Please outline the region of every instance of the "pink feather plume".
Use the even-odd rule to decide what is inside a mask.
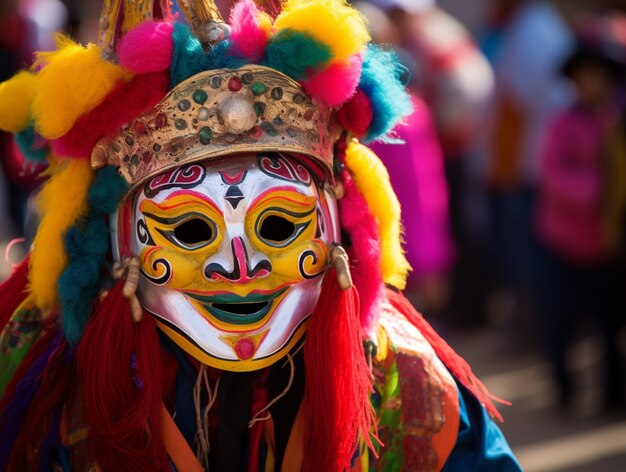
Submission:
[[[334,62],[326,69],[315,75],[303,82],[303,87],[308,94],[334,107],[342,104],[352,97],[359,82],[363,60],[360,54],[356,54],[341,62]]]
[[[263,57],[268,41],[268,31],[264,29],[261,21],[264,14],[256,5],[252,0],[241,0],[232,8],[230,18],[231,31],[229,36],[232,46],[232,50],[239,56],[255,62],[259,61]]]
[[[143,23],[129,31],[123,38],[120,43],[118,49],[119,64],[136,74],[140,74],[152,72],[158,72],[166,70],[170,67],[174,48],[172,35],[175,24],[168,22],[156,22],[152,21]]]
[[[384,287],[382,282],[380,244],[376,222],[367,205],[348,172],[343,170],[342,179],[346,195],[339,202],[340,215],[343,226],[350,236],[352,244],[350,256],[358,261],[356,266],[352,270],[353,282],[359,293],[361,326],[367,335],[371,336],[376,325],[377,316],[384,293]]]

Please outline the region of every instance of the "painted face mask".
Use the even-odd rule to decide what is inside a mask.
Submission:
[[[149,180],[135,195],[128,219],[130,250],[140,258],[141,268],[138,296],[144,308],[155,316],[160,327],[173,341],[198,360],[210,366],[233,371],[248,371],[268,366],[287,353],[303,336],[307,320],[318,299],[323,274],[326,268],[330,244],[338,240],[336,201],[330,192],[324,189],[323,176],[312,171],[298,160],[283,154],[267,153],[263,154],[246,154],[222,160],[190,164],[171,170]]]

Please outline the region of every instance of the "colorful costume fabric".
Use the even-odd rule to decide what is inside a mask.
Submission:
[[[483,384],[400,294],[409,268],[400,245],[400,209],[382,162],[360,141],[381,138],[411,109],[392,54],[371,44],[362,16],[341,0],[292,0],[283,5],[266,2],[264,11],[249,0],[236,4],[226,25],[212,4],[190,0],[180,5],[192,30],[170,15],[168,2],[105,2],[100,46],[82,46],[59,36],[57,51],[39,54],[34,71],[24,71],[0,86],[0,128],[14,132],[27,150],[46,150],[50,176],[39,197],[41,223],[30,254],[0,289],[1,360],[0,461],[1,470],[246,470],[250,471],[347,470],[441,470],[456,464],[498,464],[499,470],[519,470],[516,462],[487,412],[499,417]]]

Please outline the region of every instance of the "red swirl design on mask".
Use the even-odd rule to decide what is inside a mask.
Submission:
[[[282,155],[276,154],[271,155],[258,155],[258,161],[260,169],[266,174],[286,181],[300,183],[308,186],[312,183],[311,175],[306,167]]]
[[[248,171],[244,168],[238,171],[234,174],[232,174],[227,171],[220,171],[219,173],[221,177],[223,182],[228,185],[237,185],[243,182]]]
[[[152,198],[159,192],[164,189],[175,187],[189,188],[195,186],[204,180],[206,173],[204,166],[197,164],[192,164],[185,166],[167,171],[155,177],[148,182],[144,188],[144,193],[148,198]]]

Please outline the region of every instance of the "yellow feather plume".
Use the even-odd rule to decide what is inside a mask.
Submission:
[[[58,303],[58,298],[56,282],[67,265],[67,258],[63,243],[63,236],[66,230],[87,212],[87,191],[93,179],[93,172],[89,161],[81,159],[59,160],[51,164],[51,176],[39,195],[37,201],[41,219],[34,241],[30,263],[30,287],[37,307],[43,310],[54,307]]]
[[[262,11],[260,11],[258,17],[259,25],[261,29],[262,30],[263,30],[268,37],[270,36],[273,28],[273,21],[272,17],[268,14]]]
[[[36,91],[36,85],[37,81],[36,77],[33,73],[26,71],[21,71],[10,79],[4,82],[0,83],[0,130],[11,132],[19,132],[26,128],[30,120],[30,113],[31,107]]]
[[[376,155],[367,147],[355,140],[350,142],[346,150],[346,164],[360,193],[364,196],[370,210],[378,224],[381,246],[381,266],[383,282],[399,289],[404,289],[406,285],[406,277],[411,268],[405,257],[401,244],[401,237],[400,204],[391,186],[388,173],[384,165]]]
[[[33,102],[33,115],[36,121],[37,132],[49,139],[55,139],[67,133],[79,117],[95,108],[113,88],[118,81],[130,80],[132,75],[121,67],[101,58],[102,53],[101,49],[93,45],[82,46],[59,34],[56,39],[58,49],[52,52],[38,53],[37,64],[45,66],[38,73],[38,91]]]
[[[341,60],[361,51],[370,39],[365,19],[358,10],[351,7],[343,0],[288,0],[283,6],[283,11],[276,19],[274,24],[275,30],[291,29],[308,34],[316,40],[329,46],[332,52],[334,60]]]

